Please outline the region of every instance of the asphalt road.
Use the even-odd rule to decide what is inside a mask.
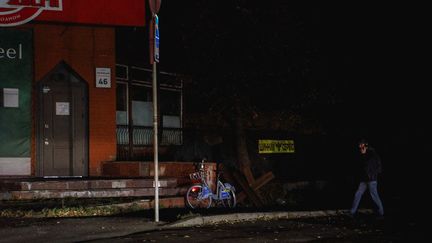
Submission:
[[[425,237],[414,224],[411,225],[407,222],[399,224],[387,219],[377,219],[371,215],[361,215],[355,219],[344,216],[311,218],[305,219],[288,220],[284,219],[274,220],[255,220],[232,223],[228,222],[206,226],[199,226],[177,229],[161,230],[157,230],[129,235],[120,237],[108,238],[90,241],[91,242],[204,242],[233,242],[237,243],[246,242],[421,242],[426,241]]]
[[[427,241],[426,232],[416,218],[405,216],[401,214],[390,214],[383,219],[378,219],[372,214],[362,214],[353,219],[345,215],[310,217],[294,219],[258,218],[240,222],[226,221],[220,221],[212,224],[178,228],[166,227],[175,224],[156,224],[149,218],[142,215],[115,217],[60,218],[40,219],[0,219],[0,242],[139,242],[234,242],[238,243],[243,242],[423,242]],[[247,215],[254,215],[252,212]]]

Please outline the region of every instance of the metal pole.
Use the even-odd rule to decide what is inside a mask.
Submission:
[[[156,62],[153,62],[153,84],[152,82],[153,90],[153,117],[154,145],[154,167],[155,195],[154,205],[155,211],[155,222],[159,222],[159,182],[158,173],[159,175],[158,168],[158,111],[157,106],[158,108],[157,101],[157,71]]]
[[[155,222],[159,222],[159,183],[158,160],[158,110],[157,87],[157,62],[155,59],[153,62],[153,80],[152,84],[153,88],[153,131],[154,137],[153,141],[154,155],[154,176],[155,198],[154,202],[155,216]],[[154,26],[153,30],[156,31],[156,16],[157,15],[153,14],[153,22]],[[156,44],[156,38],[153,43]],[[155,54],[155,46],[153,51]]]

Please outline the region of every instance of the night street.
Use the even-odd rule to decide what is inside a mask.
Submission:
[[[288,242],[427,242],[428,198],[432,141],[430,80],[429,45],[428,7],[404,3],[323,2],[302,4],[284,0],[189,0],[0,0],[0,242]]]

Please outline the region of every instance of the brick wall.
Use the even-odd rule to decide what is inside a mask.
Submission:
[[[102,161],[115,160],[116,152],[116,126],[115,122],[116,102],[115,77],[115,32],[114,28],[108,27],[97,27],[66,25],[42,24],[28,25],[34,29],[34,72],[35,82],[38,81],[52,69],[62,60],[72,67],[82,78],[88,82],[89,92],[89,176],[101,176],[101,165]],[[96,88],[95,83],[95,67],[104,67],[111,68],[111,88]],[[32,175],[35,175],[36,161],[35,151],[36,151],[34,134],[33,136],[32,151]]]

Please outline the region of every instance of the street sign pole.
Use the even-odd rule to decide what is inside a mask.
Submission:
[[[154,175],[155,193],[154,191],[155,197],[154,201],[155,217],[155,222],[159,222],[159,187],[158,152],[158,107],[157,84],[157,63],[159,60],[159,56],[158,52],[159,42],[158,18],[155,13],[153,17],[154,29],[154,45],[153,50],[154,54],[153,67],[153,79],[152,83],[153,91],[153,131],[154,137],[153,135],[154,161]]]
[[[154,45],[149,45],[153,50],[154,56],[150,57],[150,61],[153,65],[153,79],[152,83],[153,89],[153,128],[154,166],[154,184],[155,192],[154,190],[155,198],[154,202],[155,216],[155,222],[159,222],[159,186],[158,153],[158,120],[157,85],[157,64],[159,61],[159,35],[158,18],[157,14],[160,8],[161,0],[149,0],[149,5],[153,16],[152,17],[154,26],[153,31],[155,33],[150,33],[154,39]]]
[[[154,175],[155,193],[154,191],[155,197],[154,203],[155,215],[155,222],[159,222],[159,181],[158,158],[158,111],[157,106],[158,108],[157,100],[158,102],[157,95],[157,62],[153,60],[153,80],[152,84],[153,88],[153,131],[154,137],[153,141],[154,145]]]

